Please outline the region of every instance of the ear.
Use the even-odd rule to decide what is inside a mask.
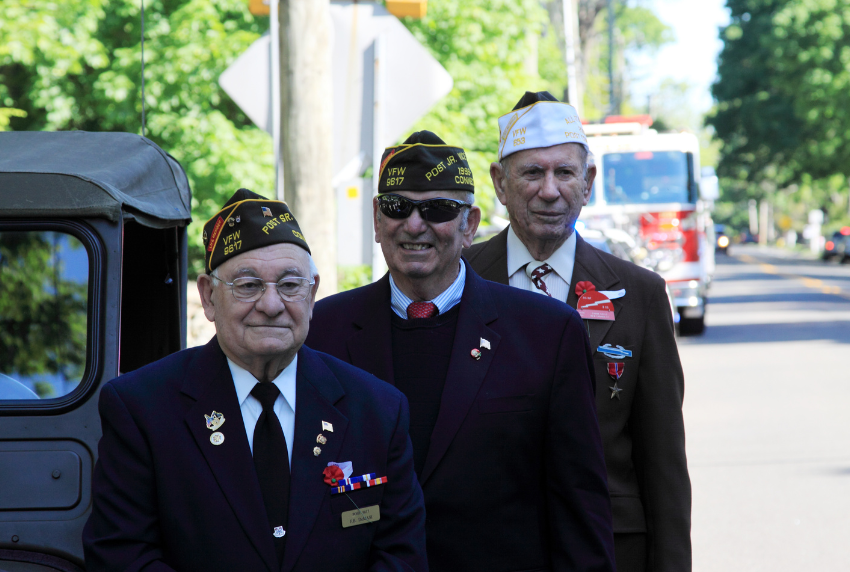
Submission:
[[[215,306],[213,300],[213,295],[214,289],[212,284],[213,280],[209,275],[203,274],[198,276],[197,285],[204,311],[204,315],[210,322],[214,322],[215,318]]]
[[[597,172],[596,165],[588,165],[587,169],[586,182],[586,186],[583,193],[583,206],[587,205],[591,196],[593,188],[593,184]]]
[[[472,244],[473,240],[481,219],[481,212],[480,208],[476,206],[471,206],[467,221],[467,226],[463,234],[463,248],[469,248]]]
[[[315,283],[312,287],[308,303],[309,310],[308,313],[308,321],[312,320],[313,311],[320,282],[320,275],[317,274],[314,278]]]
[[[490,176],[498,199],[502,205],[506,205],[507,201],[505,193],[505,189],[506,183],[502,166],[499,162],[492,162],[490,168]]]
[[[373,198],[373,219],[374,239],[376,243],[380,243],[380,236],[378,231],[379,223],[379,215],[378,198],[377,196]]]

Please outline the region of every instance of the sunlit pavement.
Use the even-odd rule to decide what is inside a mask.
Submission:
[[[731,246],[729,256],[718,255],[718,267],[711,289],[704,336],[680,338],[679,347],[686,378],[685,411],[689,464],[694,494],[692,533],[695,571],[850,571],[850,265],[829,264],[787,251],[746,246]]]

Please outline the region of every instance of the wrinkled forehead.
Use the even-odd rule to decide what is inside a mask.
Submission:
[[[514,153],[503,159],[511,168],[515,167],[536,165],[544,167],[566,165],[582,168],[587,160],[587,153],[582,145],[575,143],[565,143],[553,146],[522,150]]]
[[[225,279],[230,279],[242,276],[254,276],[275,281],[284,276],[293,276],[310,277],[310,266],[308,253],[302,248],[296,245],[288,243],[282,243],[251,250],[233,257],[221,264],[217,269],[218,276]]]

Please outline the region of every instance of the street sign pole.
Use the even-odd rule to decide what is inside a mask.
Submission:
[[[379,187],[381,159],[383,152],[382,144],[383,138],[383,113],[385,104],[384,99],[384,80],[385,76],[384,65],[385,40],[383,34],[379,34],[374,38],[373,82],[372,153],[372,169],[373,197],[377,196]],[[386,263],[382,252],[381,245],[373,241],[372,248],[372,281],[374,282],[381,278],[387,269]]]
[[[270,68],[272,131],[275,162],[275,194],[278,200],[284,201],[284,171],[281,144],[280,71],[279,5],[279,0],[270,0]]]

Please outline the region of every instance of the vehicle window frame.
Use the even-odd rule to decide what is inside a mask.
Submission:
[[[66,395],[44,399],[0,400],[0,416],[45,415],[52,415],[64,413],[82,405],[93,391],[97,389],[97,381],[102,374],[103,362],[103,308],[105,277],[105,259],[106,251],[102,241],[93,228],[81,221],[72,219],[40,220],[29,219],[11,220],[0,220],[0,232],[52,231],[68,234],[80,241],[86,251],[88,258],[86,362],[82,377],[77,387]]]

